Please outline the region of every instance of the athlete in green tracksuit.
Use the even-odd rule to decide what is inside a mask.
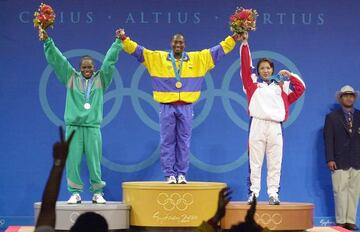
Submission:
[[[94,60],[89,56],[82,56],[80,63],[80,72],[76,71],[55,45],[52,39],[47,36],[46,32],[42,32],[40,39],[44,41],[44,50],[47,61],[52,66],[59,81],[65,85],[67,89],[65,111],[64,116],[66,128],[66,135],[69,136],[73,130],[77,130],[70,146],[66,166],[67,180],[68,190],[73,194],[68,201],[69,204],[81,203],[80,193],[83,189],[83,183],[80,176],[80,170],[82,155],[85,154],[90,176],[91,190],[94,194],[92,201],[95,203],[105,203],[102,192],[105,183],[101,178],[101,168],[100,163],[102,155],[102,141],[100,127],[103,117],[103,99],[104,93],[112,81],[112,77],[119,53],[123,46],[118,34],[116,39],[108,51],[101,67],[99,71],[95,71]]]

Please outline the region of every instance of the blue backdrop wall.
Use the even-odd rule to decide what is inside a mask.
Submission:
[[[74,66],[78,66],[79,57],[85,54],[93,55],[99,65],[114,38],[115,29],[122,26],[131,38],[150,49],[169,49],[170,36],[176,32],[184,32],[187,42],[187,50],[198,50],[213,46],[229,34],[228,19],[237,6],[258,9],[258,30],[249,36],[254,59],[265,56],[275,60],[277,70],[285,68],[301,75],[307,86],[306,94],[291,109],[291,116],[285,126],[285,146],[281,185],[281,200],[287,201],[311,202],[315,204],[315,223],[325,225],[334,221],[334,210],[330,174],[325,165],[322,130],[325,114],[336,106],[335,93],[342,85],[351,84],[358,90],[360,86],[359,74],[360,66],[358,48],[360,33],[358,25],[359,1],[324,0],[314,1],[279,0],[265,1],[259,0],[235,1],[197,0],[191,1],[139,0],[67,1],[48,1],[54,8],[57,14],[55,26],[49,33]],[[0,158],[1,191],[0,196],[0,228],[16,224],[33,224],[33,203],[40,200],[52,161],[52,144],[58,139],[57,126],[62,125],[65,100],[65,88],[59,83],[44,57],[42,45],[32,24],[33,12],[38,8],[40,1],[0,0],[0,64],[1,68],[0,89]],[[102,127],[104,145],[103,176],[107,183],[105,195],[108,200],[122,200],[121,185],[122,181],[163,180],[159,165],[159,145],[158,104],[152,100],[150,79],[146,71],[133,57],[121,52],[112,84],[105,97],[104,121]],[[233,200],[245,200],[247,193],[247,106],[239,76],[238,44],[236,49],[219,63],[216,68],[207,75],[201,99],[195,106],[189,180],[227,182],[234,191]],[[64,180],[59,199],[65,201],[68,197]],[[265,180],[263,175],[263,189],[260,200],[267,200]],[[83,175],[86,182],[88,174],[84,164]],[[92,196],[86,190],[83,196],[86,200]]]

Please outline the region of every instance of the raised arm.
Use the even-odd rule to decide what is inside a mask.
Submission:
[[[63,130],[60,126],[60,142],[54,144],[53,149],[53,153],[54,163],[49,176],[45,187],[43,193],[41,207],[39,215],[36,224],[36,231],[42,227],[46,227],[55,228],[55,223],[56,219],[55,210],[56,202],[60,188],[61,180],[67,157],[69,145],[74,135],[75,131],[73,131],[68,140],[65,142]]]
[[[107,52],[100,70],[100,76],[103,83],[104,89],[105,89],[111,84],[113,73],[115,68],[115,64],[117,63],[120,51],[123,49],[123,45],[120,36],[120,35],[117,30],[116,33],[116,39],[115,41]]]
[[[224,56],[232,51],[236,45],[236,40],[233,36],[229,36],[219,43],[219,44],[208,49],[205,49],[200,52],[203,57],[206,66],[208,70],[212,69]]]
[[[250,50],[248,44],[248,34],[246,33],[245,32],[241,38],[242,40],[241,48],[240,46],[241,67],[241,77],[245,91],[249,99],[254,92],[257,86],[252,79],[251,74],[252,76],[252,64]]]
[[[66,85],[71,76],[76,72],[75,70],[65,57],[55,45],[53,40],[51,39],[53,38],[48,37],[45,31],[41,33],[43,33],[42,41],[44,41],[44,50],[47,61],[53,68],[59,81],[65,85]]]
[[[122,29],[118,29],[117,34],[118,32],[123,43],[123,48],[125,52],[133,56],[141,63],[146,67],[150,67],[151,58],[154,54],[154,51],[147,49],[133,41],[126,35],[124,29],[120,28]]]
[[[227,204],[230,202],[231,198],[232,191],[227,187],[222,189],[219,193],[218,200],[217,210],[212,218],[205,222],[205,221],[198,227],[195,230],[195,232],[213,232],[217,231],[217,228],[220,221],[225,215],[226,209]]]

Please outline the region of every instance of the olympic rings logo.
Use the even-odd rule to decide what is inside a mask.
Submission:
[[[6,221],[5,223],[5,219],[0,219],[0,229],[4,224],[5,226]]]
[[[277,226],[281,224],[283,220],[282,216],[278,213],[271,214],[271,215],[268,213],[263,213],[260,215],[257,213],[255,213],[255,221],[263,226],[267,227],[272,230],[277,228]]]
[[[220,89],[215,89],[211,73],[207,73],[205,77],[206,90],[202,92],[201,98],[195,105],[196,108],[200,101],[205,101],[201,111],[193,120],[193,130],[205,122],[213,106],[216,97],[220,97],[225,111],[228,116],[234,124],[244,131],[248,130],[248,118],[243,119],[237,114],[232,105],[231,101],[238,104],[245,111],[247,111],[247,101],[245,95],[240,93],[241,86],[235,91],[230,90],[230,84],[234,77],[239,79],[240,60],[236,59],[226,72]],[[114,98],[115,100],[111,109],[104,117],[102,127],[107,126],[115,118],[121,107],[125,96],[130,97],[131,103],[134,110],[142,122],[148,127],[155,131],[159,131],[159,127],[158,122],[153,120],[145,111],[140,104],[140,99],[147,103],[157,112],[159,111],[159,106],[153,99],[151,94],[141,90],[139,86],[141,78],[144,76],[145,70],[142,64],[135,71],[131,80],[131,84],[129,88],[124,87],[119,71],[115,68],[113,79],[115,83],[115,89],[105,93],[104,98],[104,104]],[[248,161],[247,150],[247,148],[236,160],[223,164],[215,165],[207,163],[197,158],[195,154],[190,154],[190,162],[196,167],[207,172],[218,173],[222,173],[229,172],[238,168]],[[120,164],[107,159],[105,153],[102,159],[102,164],[109,169],[118,172],[126,172],[130,173],[142,170],[154,164],[159,158],[159,144],[148,158],[135,164]],[[49,105],[46,94],[48,81],[53,69],[48,65],[42,74],[39,89],[39,96],[41,105],[43,110],[49,119],[57,126],[64,125],[64,122],[54,113]],[[286,57],[278,53],[270,51],[257,51],[252,53],[253,60],[262,57],[268,57],[280,63],[295,73],[302,75],[294,63]],[[97,60],[101,62],[105,55],[92,50],[82,49],[74,49],[64,53],[65,56],[69,58],[82,56],[84,54],[89,54]],[[294,104],[289,118],[283,125],[285,129],[292,124],[298,117],[303,107],[305,95],[304,95]]]
[[[75,223],[80,214],[81,213],[76,212],[72,212],[69,217],[70,222],[73,224]]]
[[[194,200],[193,199],[193,195],[189,193],[180,194],[178,193],[166,194],[168,193],[160,193],[157,198],[157,202],[164,210],[168,211],[172,211],[176,209],[180,211],[184,211],[188,209],[189,206],[193,204]]]

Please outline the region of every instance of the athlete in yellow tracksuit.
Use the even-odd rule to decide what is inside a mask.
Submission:
[[[168,178],[168,183],[186,183],[185,177],[189,167],[190,142],[191,136],[193,109],[192,103],[196,102],[200,98],[202,84],[205,74],[214,67],[221,58],[235,47],[236,41],[233,37],[229,36],[219,44],[209,49],[191,52],[184,52],[185,40],[183,34],[176,34],[172,37],[171,46],[173,51],[153,51],[145,48],[139,45],[126,36],[122,28],[121,36],[125,52],[132,55],[146,67],[152,79],[153,93],[154,100],[160,103],[160,158],[161,166],[165,176]]]

